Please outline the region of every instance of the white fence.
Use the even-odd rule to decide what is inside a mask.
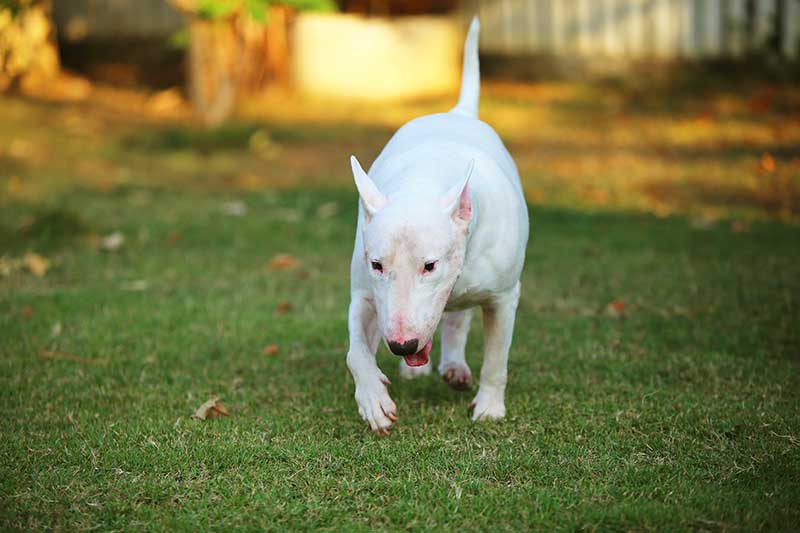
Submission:
[[[481,51],[508,55],[540,53],[638,58],[702,58],[739,56],[749,51],[769,51],[791,58],[800,57],[800,0],[468,0],[464,3],[465,13],[479,13],[482,25]]]

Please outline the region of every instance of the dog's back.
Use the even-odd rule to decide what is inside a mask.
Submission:
[[[478,118],[480,79],[478,47],[480,26],[477,17],[472,20],[465,43],[460,97],[456,106],[447,113],[438,113],[417,118],[402,126],[389,141],[370,169],[369,175],[385,195],[418,186],[443,192],[453,185],[452,178],[458,176],[472,159],[476,160],[476,175],[471,184],[472,190],[481,189],[481,174],[491,176],[492,180],[505,180],[521,197],[522,192],[516,166],[502,141],[493,128]]]

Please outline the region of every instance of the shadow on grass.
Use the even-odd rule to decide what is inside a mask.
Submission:
[[[702,205],[718,207],[748,207],[757,208],[771,214],[800,215],[800,181],[789,177],[771,176],[764,179],[764,185],[756,189],[739,185],[717,184],[698,181],[686,182],[678,182],[667,180],[649,182],[642,187],[643,192],[654,200],[662,202],[668,201],[673,205]]]
[[[16,228],[0,223],[0,246],[3,250],[20,252],[29,249],[48,251],[60,249],[72,245],[75,241],[89,233],[90,226],[85,220],[72,210],[62,207],[54,207],[37,210],[23,218],[21,223]]]
[[[782,64],[758,55],[737,62],[732,60],[657,62],[643,62],[636,64],[623,76],[608,76],[598,81],[597,86],[616,96],[624,112],[629,115],[644,114],[703,113],[713,109],[713,102],[722,95],[733,95],[747,103],[748,110],[758,115],[771,114],[783,116],[795,112],[797,95],[794,88],[800,76],[800,70],[797,65]],[[562,107],[566,111],[584,113],[592,110],[591,106],[574,106],[569,102]]]
[[[189,126],[150,128],[146,132],[129,135],[121,140],[121,148],[149,152],[159,152],[183,150],[194,150],[201,153],[209,153],[214,151],[258,149],[258,144],[273,142],[288,145],[300,145],[308,143],[323,142],[352,143],[377,136],[389,138],[393,130],[381,127],[368,127],[346,123],[323,124],[319,123],[298,124],[266,123],[238,123],[232,122],[216,128],[210,129]]]

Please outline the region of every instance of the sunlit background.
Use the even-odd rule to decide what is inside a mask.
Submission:
[[[529,202],[643,210],[663,215],[678,212],[709,218],[721,216],[796,218],[800,209],[797,59],[800,55],[800,3],[794,0],[478,0],[284,0],[61,0],[56,2],[7,0],[0,5],[0,88],[3,92],[0,171],[7,200],[62,195],[78,185],[109,190],[122,184],[155,182],[171,186],[261,189],[315,185],[348,186],[346,159],[351,151],[370,162],[396,126],[419,114],[448,109],[454,100],[460,76],[460,55],[465,23],[474,14],[480,15],[483,86],[481,117],[497,129],[517,160]]]

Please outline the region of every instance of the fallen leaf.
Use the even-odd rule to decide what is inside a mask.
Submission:
[[[287,271],[295,269],[299,263],[294,257],[288,254],[276,254],[266,265],[267,270],[272,271]]]
[[[317,208],[316,213],[317,218],[326,219],[333,217],[338,214],[339,210],[339,206],[338,202],[327,202],[322,204]]]
[[[625,302],[617,299],[610,301],[606,308],[606,313],[613,317],[617,318],[621,318],[625,313],[626,306]]]
[[[775,172],[776,168],[776,162],[773,156],[768,153],[764,153],[761,158],[760,163],[761,169],[766,172],[771,173]]]
[[[275,344],[271,344],[263,347],[262,352],[263,354],[272,356],[277,355],[277,354],[279,350],[278,346]]]
[[[34,309],[30,306],[26,305],[22,308],[22,316],[26,319],[30,319],[35,313]]]
[[[696,217],[691,219],[690,223],[692,228],[702,230],[707,230],[712,229],[715,225],[717,221],[716,217],[707,215]]]
[[[91,365],[101,364],[105,364],[105,360],[101,360],[86,358],[63,352],[43,350],[39,350],[38,355],[44,358],[68,361]]]
[[[192,415],[192,417],[202,420],[206,420],[208,418],[213,418],[221,416],[229,416],[227,409],[223,403],[220,402],[217,396],[211,398],[200,406]]]
[[[750,222],[742,220],[736,220],[730,223],[730,229],[732,233],[743,233],[749,231],[750,227]]]
[[[243,202],[239,201],[225,202],[222,207],[223,213],[229,216],[242,217],[247,213],[247,206]]]
[[[285,314],[290,311],[291,311],[293,307],[291,303],[288,301],[282,301],[277,304],[276,308],[276,312],[279,314]]]
[[[274,219],[289,222],[298,222],[303,219],[303,215],[300,210],[291,208],[274,208],[269,211],[270,216]]]
[[[26,268],[37,277],[42,277],[46,274],[50,267],[50,261],[46,258],[36,253],[28,252],[23,256],[23,261]]]
[[[89,233],[82,238],[85,244],[91,248],[96,249],[100,247],[100,237],[93,233]]]
[[[148,280],[131,280],[133,281],[123,282],[120,286],[123,290],[137,292],[145,291],[150,287]]]
[[[118,231],[110,234],[100,239],[100,248],[106,251],[113,252],[117,251],[124,245],[125,241],[125,235]]]
[[[3,255],[0,259],[0,276],[5,277],[9,276],[18,270],[22,267],[22,261],[18,259],[8,258]]]

